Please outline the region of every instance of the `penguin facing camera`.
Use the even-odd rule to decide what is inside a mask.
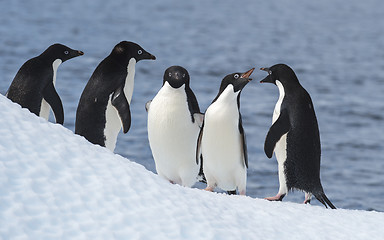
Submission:
[[[40,55],[29,60],[22,65],[12,82],[6,94],[7,98],[16,103],[20,104],[23,108],[27,108],[31,112],[48,120],[51,108],[55,117],[56,123],[63,124],[64,120],[64,114],[62,102],[55,88],[58,66],[67,60],[84,54],[82,51],[74,50],[64,45],[56,43],[50,46],[42,53]]]
[[[148,113],[148,139],[155,163],[158,175],[171,182],[187,187],[191,187],[197,180],[201,164],[201,161],[195,161],[195,154],[198,136],[203,119],[196,97],[190,87],[190,77],[188,71],[184,68],[180,66],[172,66],[165,70],[163,78],[163,85],[154,98],[146,104],[146,109]]]
[[[199,134],[198,145],[196,152],[196,159],[198,160],[201,154],[204,160],[203,165],[204,174],[207,181],[207,191],[213,191],[216,186],[228,192],[228,194],[236,194],[237,189],[240,195],[245,195],[246,191],[246,183],[248,162],[247,147],[245,133],[242,124],[242,119],[240,111],[240,95],[242,90],[251,79],[249,78],[255,68],[253,68],[244,73],[235,73],[225,76],[221,83],[218,95],[216,97],[206,111],[202,128]]]
[[[284,64],[278,64],[268,68],[260,68],[268,73],[268,76],[261,80],[261,83],[273,83],[279,88],[279,98],[276,104],[273,114],[272,124],[265,139],[264,150],[268,158],[271,158],[274,151],[278,162],[279,190],[276,196],[266,198],[267,200],[276,201],[281,201],[290,190],[297,189],[305,192],[305,198],[304,203],[310,203],[313,194],[324,206],[328,206],[335,210],[335,207],[326,196],[323,190],[320,179],[320,158],[321,153],[320,138],[317,120],[311,98],[307,92],[301,85],[294,71],[288,66]]]
[[[131,119],[130,104],[134,86],[135,66],[138,61],[146,59],[156,60],[155,56],[149,53],[137,44],[132,42],[122,41],[115,46],[112,51],[96,68],[82,93],[77,109],[76,116],[75,133],[85,137],[89,141],[107,148],[114,151],[118,134],[122,128],[124,133],[127,133],[131,124]]]

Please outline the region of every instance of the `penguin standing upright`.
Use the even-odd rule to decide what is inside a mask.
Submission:
[[[85,137],[90,142],[106,147],[112,151],[114,151],[118,134],[122,128],[124,133],[128,133],[131,123],[130,103],[132,96],[134,85],[135,66],[138,61],[145,59],[157,59],[153,55],[144,50],[141,46],[132,42],[122,41],[115,46],[110,54],[96,68],[88,82],[81,96],[78,106],[76,116],[75,133]]]
[[[74,50],[66,46],[57,43],[50,46],[40,55],[29,60],[22,65],[12,82],[7,92],[6,96],[14,102],[20,104],[23,108],[27,108],[31,112],[48,120],[50,111],[51,107],[52,109],[57,123],[63,124],[64,120],[64,113],[61,99],[55,89],[56,76],[59,65],[69,59],[83,55],[83,51]]]
[[[320,158],[321,152],[320,139],[317,120],[311,98],[307,92],[301,85],[293,70],[288,66],[284,64],[278,64],[268,68],[262,68],[260,69],[268,72],[268,76],[261,80],[261,83],[267,82],[277,85],[280,95],[275,107],[273,114],[273,123],[269,130],[265,140],[264,150],[268,158],[271,158],[274,151],[278,162],[278,171],[280,188],[277,196],[265,198],[274,201],[281,201],[288,192],[293,189],[298,189],[305,192],[305,199],[304,203],[310,203],[312,194],[323,204],[334,209],[335,207],[326,196],[323,190],[320,179]]]
[[[236,194],[236,188],[241,196],[246,194],[246,183],[248,162],[247,149],[245,134],[242,124],[242,118],[239,110],[240,106],[240,94],[243,88],[251,79],[249,78],[255,68],[253,68],[244,73],[235,73],[227,75],[222,81],[218,94],[206,111],[202,128],[199,135],[198,146],[196,153],[196,159],[198,160],[201,154],[203,157],[203,168],[207,184],[206,190],[213,191],[216,186],[226,191],[230,194]]]
[[[152,101],[149,102],[145,105],[148,112],[148,137],[153,156],[156,166],[156,170],[159,175],[171,182],[190,187],[196,182],[200,167],[200,161],[195,162],[195,155],[197,140],[202,122],[203,116],[200,112],[199,106],[196,98],[190,87],[190,78],[186,69],[179,66],[173,66],[165,70],[162,87]]]

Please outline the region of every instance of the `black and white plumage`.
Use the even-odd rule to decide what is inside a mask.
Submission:
[[[205,177],[207,181],[207,186],[206,190],[213,191],[216,186],[226,191],[230,194],[235,194],[237,189],[240,195],[245,195],[246,191],[246,184],[248,161],[247,149],[245,133],[242,124],[242,120],[240,112],[240,95],[243,88],[251,79],[249,78],[255,68],[243,73],[235,73],[227,75],[222,81],[218,94],[205,113],[203,126],[199,134],[198,147],[196,153],[196,159],[198,160],[201,154],[203,158],[203,168]]]
[[[50,111],[52,109],[57,123],[63,124],[64,120],[64,114],[62,102],[55,88],[57,72],[59,65],[69,59],[83,55],[83,52],[75,50],[61,44],[54,44],[49,47],[40,55],[29,60],[22,65],[12,82],[6,95],[9,99],[16,103],[20,104],[23,108],[27,108],[31,112],[48,120]]]
[[[118,134],[122,128],[124,133],[128,133],[131,123],[130,103],[132,96],[134,86],[135,66],[138,61],[145,59],[157,59],[153,55],[144,50],[141,46],[132,42],[122,41],[115,46],[110,54],[96,68],[88,82],[81,96],[77,110],[76,116],[75,133],[85,137],[88,141],[99,145],[104,146],[113,151],[115,147]]]
[[[148,137],[156,168],[158,175],[173,183],[179,184],[183,186],[191,187],[197,180],[200,168],[200,161],[195,162],[195,153],[198,136],[203,119],[196,97],[190,87],[190,78],[186,69],[179,66],[174,66],[167,68],[164,74],[162,87],[154,98],[145,105],[148,112]]]
[[[275,107],[273,114],[273,123],[266,137],[264,148],[266,155],[271,158],[274,151],[278,162],[279,182],[280,186],[278,194],[274,197],[265,198],[271,200],[282,200],[285,195],[292,189],[298,189],[305,192],[305,203],[309,203],[313,194],[325,206],[335,207],[328,199],[323,190],[320,179],[320,161],[321,153],[320,138],[317,120],[311,98],[307,92],[301,85],[293,70],[285,64],[278,64],[268,68],[262,68],[260,69],[268,72],[268,76],[261,80],[262,83],[267,82],[277,85],[280,95]]]

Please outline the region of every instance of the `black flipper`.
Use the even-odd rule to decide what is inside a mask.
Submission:
[[[203,157],[200,153],[200,164],[201,164],[198,176],[199,176],[199,182],[201,182],[207,184],[207,181],[204,173],[203,166]]]
[[[56,121],[56,123],[63,125],[64,119],[64,112],[62,102],[59,96],[54,87],[53,82],[50,82],[43,90],[43,97],[45,101],[49,104],[52,109],[52,110],[54,113]]]
[[[317,200],[321,202],[326,208],[328,208],[327,205],[332,209],[336,209],[336,208],[327,197],[323,191],[322,193],[318,194],[314,194]]]
[[[248,161],[247,146],[246,137],[242,124],[242,118],[240,112],[239,114],[239,130],[241,137],[242,144],[243,150],[243,154],[245,166],[248,168]]]
[[[129,131],[131,124],[131,118],[130,107],[123,90],[123,86],[121,87],[120,87],[113,93],[111,101],[112,104],[117,110],[121,120],[123,128],[123,132],[126,133]]]
[[[268,134],[267,134],[264,146],[264,150],[268,158],[271,158],[276,144],[284,134],[288,132],[290,128],[290,123],[288,114],[286,110],[281,111],[281,112],[279,117],[269,130]]]
[[[193,92],[190,88],[191,87],[186,87],[185,91],[186,91],[188,107],[191,115],[191,119],[194,124],[195,120],[193,115],[196,113],[200,113],[200,110],[196,97]]]
[[[203,120],[202,126],[199,133],[197,141],[196,154],[196,164],[199,164],[200,155],[202,160],[201,149],[201,142],[203,134],[204,122]]]

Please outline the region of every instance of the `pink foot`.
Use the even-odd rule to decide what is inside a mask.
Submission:
[[[204,190],[206,191],[213,192],[214,188],[212,187],[206,187]]]
[[[277,194],[276,196],[272,197],[267,197],[264,199],[271,201],[282,201],[282,200],[285,196],[285,194]]]

